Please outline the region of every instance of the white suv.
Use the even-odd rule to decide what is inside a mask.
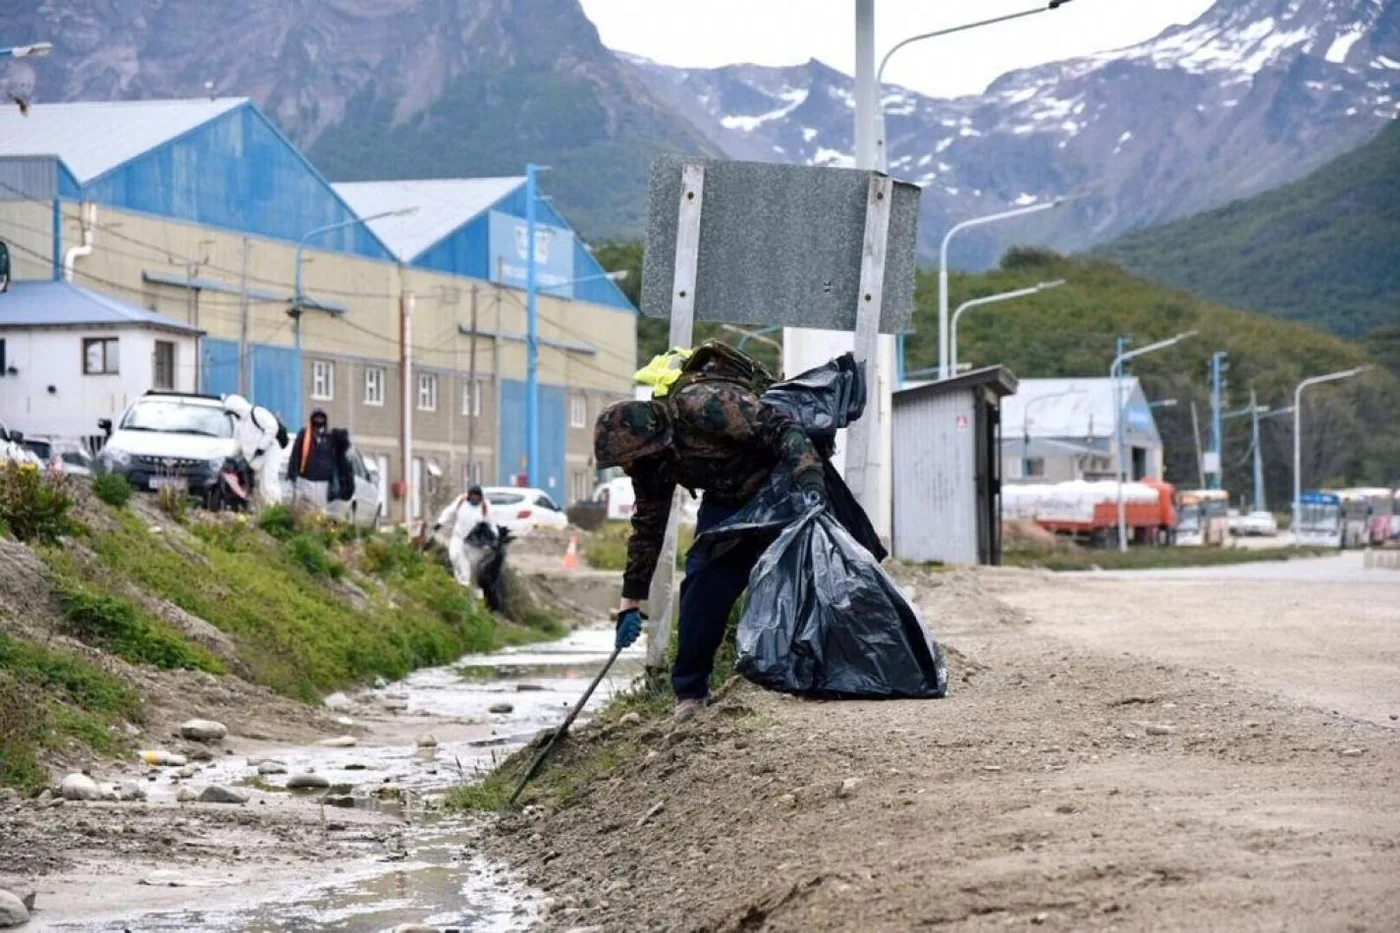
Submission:
[[[225,463],[238,449],[230,416],[223,409],[222,399],[212,396],[151,391],[134,401],[115,423],[105,418],[97,424],[109,436],[97,457],[98,472],[121,474],[136,488],[154,490],[171,487],[201,495],[211,487]]]

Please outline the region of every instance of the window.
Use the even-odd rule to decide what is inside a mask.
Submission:
[[[474,383],[470,380],[463,382],[462,405],[462,414],[466,417],[480,417],[481,411],[481,398],[483,386],[483,381],[478,379]]]
[[[1025,462],[1025,474],[1026,478],[1045,477],[1045,462],[1044,458],[1028,458]]]
[[[156,340],[154,346],[153,371],[153,387],[159,389],[173,390],[175,386],[175,358],[176,348],[173,342]]]
[[[590,500],[592,496],[592,487],[590,471],[574,471],[572,478],[572,498],[576,503]]]
[[[368,406],[382,406],[384,402],[384,394],[385,372],[384,368],[372,367],[366,369],[364,375],[364,404]]]
[[[312,362],[312,382],[311,395],[312,399],[329,401],[334,399],[334,367],[331,361],[318,360]]]
[[[570,400],[570,423],[572,428],[585,428],[587,425],[587,400],[585,396],[581,395],[573,395]]]
[[[533,504],[537,507],[546,509],[550,511],[556,512],[560,511],[559,507],[551,500],[549,496],[542,494],[536,497]]]
[[[114,338],[86,338],[82,343],[84,374],[90,375],[115,374],[119,372],[118,340]]]
[[[437,411],[437,401],[438,379],[437,374],[420,374],[418,378],[418,409],[425,411]]]

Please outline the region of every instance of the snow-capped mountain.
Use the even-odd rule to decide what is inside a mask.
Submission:
[[[1291,181],[1369,139],[1400,113],[1400,0],[1221,0],[1192,24],[1173,28],[1138,46],[1006,74],[980,95],[949,100],[931,98],[894,86],[881,89],[891,174],[924,185],[923,246],[930,253],[950,221],[1065,194],[1083,194],[1071,206],[962,240],[956,259],[964,264],[989,264],[1008,243],[1036,241],[1069,251]],[[848,166],[853,145],[853,81],[816,60],[786,69],[741,65],[709,70],[676,69],[629,57],[625,61],[731,157]]]

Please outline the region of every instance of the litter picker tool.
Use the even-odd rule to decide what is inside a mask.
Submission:
[[[548,742],[521,778],[507,802],[507,806],[513,806],[526,785],[534,778],[559,742],[565,735],[599,684],[607,674],[623,649],[619,644],[614,650],[601,670],[588,687],[561,725],[556,729]]]

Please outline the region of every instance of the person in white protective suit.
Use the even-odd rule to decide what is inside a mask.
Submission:
[[[273,413],[264,407],[253,405],[240,395],[234,394],[225,397],[223,409],[233,418],[234,438],[239,448],[239,453],[253,471],[252,496],[254,507],[261,507],[279,502],[283,498],[279,466],[286,437],[286,431]]]
[[[457,497],[440,513],[432,529],[432,534],[436,537],[446,527],[448,536],[447,548],[457,582],[463,586],[474,587],[471,558],[466,545],[466,538],[473,528],[487,518],[487,505],[480,486],[471,486],[466,493]]]

